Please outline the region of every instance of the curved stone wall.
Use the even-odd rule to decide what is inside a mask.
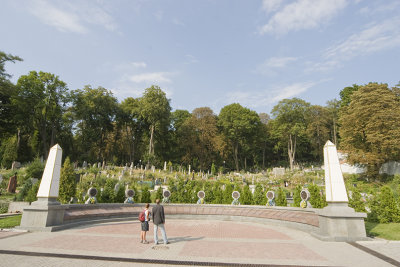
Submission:
[[[285,224],[300,229],[319,228],[319,222],[318,215],[314,209],[306,209],[286,207],[274,207],[252,206],[240,205],[242,206],[220,205],[213,205],[209,204],[205,205],[187,204],[165,204],[164,208],[167,219],[168,217],[195,218],[231,220],[265,222],[278,221],[287,223]],[[74,204],[72,205],[65,205],[64,222],[64,229],[70,224],[72,227],[74,224],[94,222],[104,220],[136,219],[139,213],[143,208],[144,204],[105,204],[83,205]]]

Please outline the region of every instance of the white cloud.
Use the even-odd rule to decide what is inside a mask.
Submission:
[[[60,31],[68,31],[78,33],[85,33],[87,30],[85,26],[83,26],[79,18],[76,14],[60,9],[52,5],[51,3],[44,0],[36,0],[29,11],[38,18],[44,23],[48,25],[52,26],[56,28]]]
[[[80,33],[82,34],[88,32],[89,25],[99,25],[110,31],[114,31],[117,29],[117,25],[111,15],[107,12],[105,7],[101,6],[100,2],[86,1],[71,2],[63,1],[36,0],[29,3],[28,9],[30,13],[46,24],[55,27],[58,31]]]
[[[144,62],[131,62],[131,65],[136,68],[146,68],[147,66],[148,65]]]
[[[176,18],[174,18],[173,20],[172,18],[172,23],[176,25],[182,26],[186,26],[185,25],[183,22]]]
[[[186,60],[188,61],[186,62],[184,63],[186,64],[192,64],[197,63],[199,62],[195,56],[188,54],[186,55],[185,56]]]
[[[281,6],[282,2],[282,0],[263,0],[262,4],[262,8],[267,14],[275,11]]]
[[[297,58],[293,57],[272,57],[267,60],[263,63],[258,66],[257,69],[258,72],[265,75],[274,75],[278,69],[281,69],[286,67],[297,60]]]
[[[315,0],[297,0],[297,1],[286,5],[272,16],[266,25],[263,26],[259,31],[260,34],[265,34],[267,33],[279,35],[283,35],[291,31],[297,31],[299,30],[316,28],[332,19],[338,12],[348,5],[346,0],[331,0],[327,1]],[[277,10],[275,3],[271,6]]]
[[[135,83],[150,83],[154,84],[165,83],[170,83],[172,82],[170,78],[169,77],[175,73],[169,72],[150,72],[152,73],[148,73],[136,74],[129,77],[129,80]]]
[[[317,84],[316,82],[300,82],[280,87],[276,87],[272,89],[267,89],[261,92],[237,91],[229,93],[225,99],[221,102],[228,103],[239,103],[247,107],[252,108],[256,108],[269,106],[278,102],[283,99],[290,98],[297,96],[305,92]]]
[[[349,61],[356,57],[363,56],[395,47],[400,46],[400,17],[395,17],[386,20],[380,23],[374,23],[363,30],[350,36],[346,39],[326,49],[323,53],[321,62],[313,63],[309,63],[309,65],[306,69],[306,72],[319,71],[328,71],[342,66],[343,62]]]
[[[400,17],[395,17],[377,24],[371,25],[367,28],[359,33],[354,34],[352,35],[344,41],[336,45],[329,47],[325,52],[324,57],[328,59],[347,60],[357,56],[364,55],[389,48],[395,47],[400,45]]]

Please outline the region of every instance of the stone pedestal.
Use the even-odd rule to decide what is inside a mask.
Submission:
[[[344,241],[349,242],[353,241],[368,240],[365,229],[364,218],[366,218],[366,213],[361,213],[355,212],[354,209],[347,206],[347,203],[329,203],[327,207],[317,211],[319,219],[319,231],[312,233],[313,235],[321,240],[328,241]]]
[[[53,226],[62,225],[64,221],[64,214],[67,207],[62,205],[56,201],[56,198],[39,198],[38,201],[33,202],[29,207],[24,208],[20,226],[19,228],[22,229],[32,231],[52,231]]]

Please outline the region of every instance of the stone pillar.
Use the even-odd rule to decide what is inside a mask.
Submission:
[[[52,231],[54,226],[63,224],[64,213],[66,208],[60,204],[57,200],[59,192],[60,172],[61,170],[62,148],[57,144],[50,149],[49,155],[46,164],[37,196],[38,200],[32,203],[31,206],[24,208],[20,226],[20,228],[33,231]]]
[[[328,203],[328,206],[320,210],[316,210],[319,216],[319,231],[312,234],[321,240],[330,241],[348,241],[367,240],[364,221],[366,214],[355,212],[354,209],[348,206],[348,199],[337,153],[336,147],[332,142],[328,141],[324,147],[324,157],[325,179],[326,199]]]

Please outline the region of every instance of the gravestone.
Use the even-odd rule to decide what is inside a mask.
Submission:
[[[3,176],[4,175],[0,174],[0,184],[3,180]]]
[[[275,200],[274,202],[275,195],[274,191],[268,191],[266,194],[266,196],[268,200],[266,206],[275,206]]]
[[[11,170],[15,170],[21,168],[21,163],[17,161],[13,161],[12,164]]]
[[[85,160],[82,165],[82,168],[86,169],[88,166],[87,162]]]
[[[123,202],[129,204],[134,204],[134,200],[133,199],[135,195],[135,191],[131,189],[127,189],[125,192],[126,200]]]
[[[281,176],[285,174],[285,168],[279,167],[280,168],[276,167],[274,168],[273,168],[272,172],[274,175],[275,176]]]
[[[97,203],[97,199],[96,196],[98,192],[96,188],[92,187],[88,189],[87,194],[88,195],[89,195],[88,199],[86,200],[85,204],[95,204]]]
[[[300,207],[303,208],[312,208],[312,206],[309,202],[310,194],[308,190],[307,189],[303,189],[300,193],[300,196],[302,200],[300,203]]]
[[[253,185],[249,185],[249,188],[252,194],[254,194],[256,185],[252,184]]]
[[[197,195],[198,197],[197,205],[198,204],[205,204],[204,197],[205,199],[205,192],[203,191],[199,191]]]
[[[163,190],[163,196],[162,203],[169,203],[169,199],[171,195],[171,192],[169,190],[165,190],[164,192]]]
[[[10,177],[7,189],[7,192],[11,193],[15,193],[15,192],[17,185],[17,178],[16,173],[15,175]]]
[[[165,160],[164,165],[164,171],[168,170],[167,169],[167,162]]]
[[[239,199],[240,197],[240,193],[237,191],[233,191],[232,194],[233,201],[232,201],[231,205],[240,205]]]

